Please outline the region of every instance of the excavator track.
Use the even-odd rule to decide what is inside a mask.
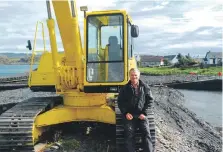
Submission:
[[[17,152],[21,152],[25,151],[29,152],[34,151],[34,147],[32,139],[32,130],[34,122],[36,116],[42,112],[49,110],[60,98],[58,97],[34,97],[36,98],[31,98],[19,103],[12,108],[6,111],[1,115],[0,116],[0,151],[3,152],[12,152],[10,151]]]
[[[124,131],[122,122],[122,118],[120,110],[118,107],[117,102],[115,103],[116,119],[116,149],[117,151],[115,152],[121,152],[123,151],[124,143]],[[150,107],[151,110],[149,110],[150,112],[148,114],[149,123],[150,131],[151,136],[154,149],[155,149],[156,136],[155,131],[155,130],[154,113],[152,112],[152,107]],[[142,149],[141,142],[142,144],[141,134],[140,130],[137,129],[135,135],[136,151],[141,151]]]

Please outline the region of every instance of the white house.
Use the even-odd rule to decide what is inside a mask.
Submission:
[[[164,56],[164,59],[168,60],[171,64],[174,64],[178,62],[177,55],[166,55],[168,56]]]
[[[162,56],[158,56],[146,55],[141,55],[140,58],[140,62],[142,67],[157,66],[159,66],[164,65],[163,58]]]
[[[212,65],[216,65],[222,63],[222,52],[214,52],[208,51],[206,54],[205,58],[204,59],[204,63],[207,64]]]

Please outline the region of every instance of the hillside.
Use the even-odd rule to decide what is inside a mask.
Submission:
[[[30,64],[31,54],[21,53],[0,53],[0,64]],[[40,56],[37,55],[35,58],[35,62],[39,61]]]
[[[28,56],[26,55],[31,55],[31,53],[27,54],[28,53],[0,53],[0,56],[5,56],[9,58],[22,58]]]

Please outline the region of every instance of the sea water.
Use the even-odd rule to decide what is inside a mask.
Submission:
[[[9,77],[22,75],[29,72],[30,68],[30,65],[0,65],[0,77]],[[37,68],[37,65],[33,65],[32,68],[33,69]]]

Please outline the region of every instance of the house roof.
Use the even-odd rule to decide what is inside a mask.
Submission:
[[[207,52],[206,57],[208,56],[210,58],[222,58],[222,52],[209,52],[211,51]]]
[[[141,61],[142,62],[162,62],[160,61],[164,58],[162,56],[158,56],[146,55],[142,55],[141,57],[140,55]]]
[[[164,59],[170,60],[168,61],[175,59],[173,58],[177,56],[175,55],[166,55],[168,56],[164,56]]]

